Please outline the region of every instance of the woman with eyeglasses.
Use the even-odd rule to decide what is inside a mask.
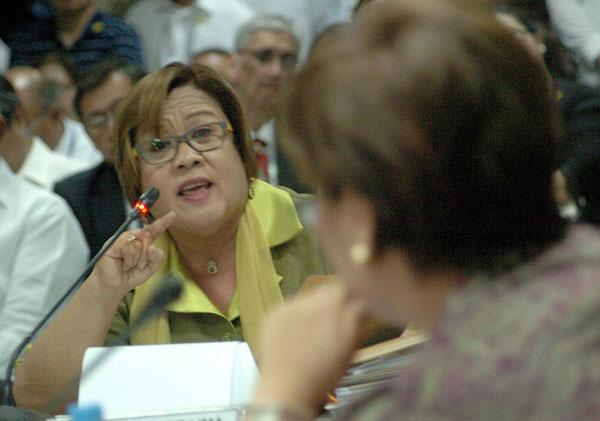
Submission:
[[[133,333],[127,343],[142,344],[234,340],[246,340],[256,356],[258,328],[266,311],[297,291],[310,274],[328,274],[328,268],[311,233],[299,221],[297,206],[311,197],[275,187],[256,179],[256,163],[248,131],[239,102],[229,86],[211,69],[198,65],[186,66],[176,63],[158,70],[142,79],[120,103],[115,116],[115,164],[128,199],[133,205],[141,193],[154,186],[161,193],[151,210],[150,226],[122,235],[104,257],[64,310],[35,343],[19,369],[14,389],[16,402],[21,406],[40,410],[79,373],[83,354],[87,347],[125,343],[121,335],[142,310],[156,287],[168,273],[184,279],[182,297],[158,317]]]

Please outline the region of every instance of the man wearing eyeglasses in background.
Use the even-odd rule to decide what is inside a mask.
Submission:
[[[107,59],[98,64],[90,74],[80,82],[75,99],[75,108],[88,134],[104,157],[104,161],[94,168],[74,175],[56,184],[54,191],[65,199],[72,209],[82,228],[90,249],[90,257],[94,256],[101,248],[105,241],[113,234],[126,218],[130,206],[123,193],[114,165],[113,141],[112,137],[113,125],[113,113],[122,98],[144,74],[144,70],[135,65],[114,59]]]
[[[46,189],[51,190],[56,182],[66,177],[89,168],[90,164],[82,160],[59,153],[53,150],[34,132],[36,118],[40,113],[39,108],[40,104],[35,100],[43,81],[43,79],[38,69],[22,66],[12,68],[4,74],[6,82],[3,86],[1,92],[16,93],[18,100],[18,116],[2,135],[3,139],[0,153],[13,172],[32,183]]]
[[[283,88],[295,72],[300,48],[301,35],[290,21],[280,15],[258,15],[242,26],[236,36],[236,54],[239,64],[238,80],[235,87],[244,107],[244,111],[254,139],[261,178],[275,185],[282,185],[298,191],[304,190],[297,182],[283,158],[277,150],[274,119],[278,102]]]

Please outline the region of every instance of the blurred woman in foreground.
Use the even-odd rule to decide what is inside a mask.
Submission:
[[[347,282],[301,296],[268,318],[263,337],[262,378],[247,419],[308,420],[318,413],[324,397],[339,381],[357,344],[360,321],[369,314],[399,325],[405,323],[431,333],[431,339],[417,360],[400,377],[355,405],[342,419],[371,420],[414,419],[525,419],[579,419],[599,416],[600,363],[598,317],[600,310],[600,236],[591,226],[568,226],[559,216],[552,192],[552,175],[558,166],[556,143],[559,134],[556,114],[544,68],[478,1],[442,0],[398,0],[372,4],[351,24],[314,52],[289,91],[281,128],[288,134],[283,146],[298,165],[322,190],[318,211],[318,230],[331,260]]]

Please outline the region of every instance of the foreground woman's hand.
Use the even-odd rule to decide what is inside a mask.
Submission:
[[[94,278],[104,287],[118,292],[123,295],[132,289],[146,281],[158,268],[162,262],[163,252],[152,244],[168,227],[175,218],[175,212],[170,212],[149,225],[139,229],[124,232],[106,252],[104,256],[98,261],[90,278]]]
[[[291,302],[270,315],[264,325],[261,347],[262,354],[259,363],[261,375],[255,398],[255,404],[282,406],[310,410],[316,414],[325,402],[327,393],[332,391],[346,370],[352,354],[359,342],[360,325],[364,314],[364,306],[358,301],[350,297],[341,283],[334,283],[297,297]]]

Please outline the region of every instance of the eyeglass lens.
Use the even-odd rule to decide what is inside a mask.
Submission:
[[[219,148],[223,143],[225,136],[225,132],[228,126],[226,122],[216,122],[195,127],[185,134],[176,136],[165,136],[157,138],[138,144],[136,148],[146,162],[150,164],[156,164],[169,161],[175,157],[180,142],[184,141],[193,149],[197,152],[205,152]]]
[[[297,55],[293,53],[289,52],[278,53],[277,51],[270,49],[265,49],[267,50],[250,51],[250,54],[263,64],[271,63],[276,57],[279,58],[282,68],[289,69],[295,67],[297,63]]]

